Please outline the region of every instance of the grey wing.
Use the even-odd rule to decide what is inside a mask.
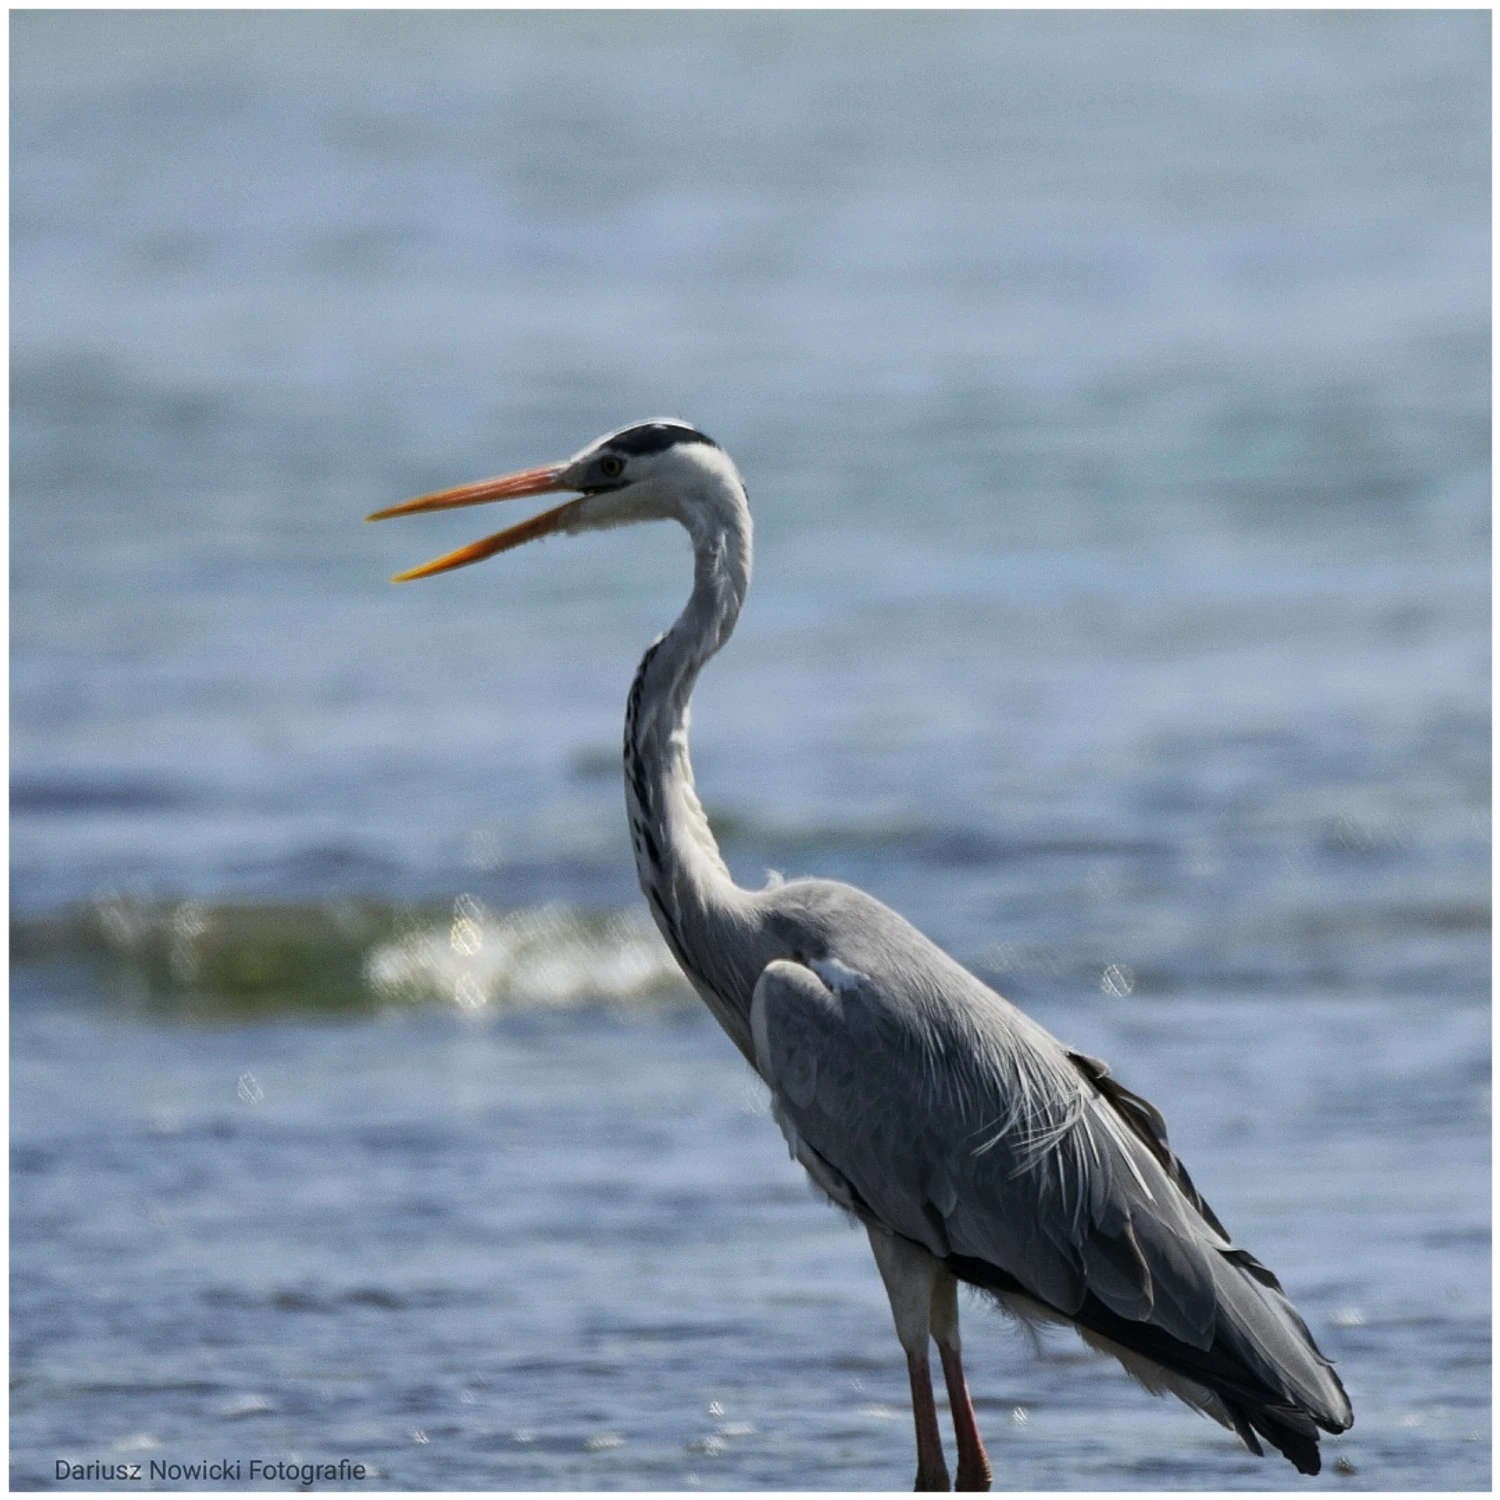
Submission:
[[[1117,1353],[1135,1351],[1151,1362],[1151,1372],[1126,1363],[1150,1383],[1156,1366],[1225,1396],[1222,1403],[1162,1381],[1250,1438],[1238,1408],[1288,1407],[1288,1420],[1342,1430],[1351,1419],[1346,1396],[1271,1274],[1231,1243],[1170,1150],[1156,1110],[1109,1079],[1103,1065],[1075,1054],[934,949],[931,973],[907,958],[875,975],[835,958],[769,965],[756,988],[752,1024],[758,1064],[773,1091],[777,1119],[814,1180],[847,1208],[920,1244],[964,1277],[1001,1294],[1016,1293],[1073,1321]]]
[[[1179,1338],[1201,1341],[1212,1318],[1212,1277],[1202,1236],[1190,1223],[1191,1206],[1171,1190],[1160,1167],[1099,1106],[1063,1048],[1015,1011],[986,1018],[970,1014],[945,1017],[928,996],[902,997],[861,971],[826,958],[811,965],[773,963],[760,981],[752,1014],[758,1061],[776,1096],[778,1120],[794,1135],[815,1176],[836,1174],[850,1205],[943,1258],[959,1255],[984,1260],[1004,1270],[1051,1308],[1072,1315],[1090,1289],[1125,1318],[1148,1317],[1159,1298],[1139,1230],[1142,1204],[1176,1230],[1159,1249],[1163,1277],[1175,1289],[1159,1312]]]

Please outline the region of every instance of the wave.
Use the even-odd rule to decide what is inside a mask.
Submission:
[[[469,1011],[494,1006],[532,1008],[649,1000],[686,989],[680,970],[655,929],[644,916],[630,911],[588,915],[558,903],[491,916],[473,896],[458,897],[449,925],[418,927],[374,949],[365,960],[364,976],[373,993],[402,1000],[450,1000]]]
[[[108,893],[93,902],[49,916],[15,918],[10,951],[16,964],[83,964],[95,968],[113,1000],[152,1012],[229,1019],[254,1015],[375,1011],[426,1005],[451,1005],[469,1014],[571,1007],[634,1007],[676,1002],[690,994],[671,955],[643,912],[583,910],[558,903],[495,913],[467,892],[451,902],[405,905],[375,900],[344,899],[302,903],[225,903],[148,900]]]

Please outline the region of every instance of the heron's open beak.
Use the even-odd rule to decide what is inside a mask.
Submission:
[[[445,509],[554,492],[569,487],[559,482],[566,465],[556,464],[536,467],[417,498],[370,514],[366,519],[372,521],[424,511]],[[581,502],[574,500],[544,512],[507,529],[413,569],[394,575],[392,582],[408,581],[462,567],[564,528]]]

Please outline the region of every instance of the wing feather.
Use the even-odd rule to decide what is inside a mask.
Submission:
[[[1069,1050],[873,900],[850,891],[841,904],[862,900],[882,916],[831,911],[832,897],[807,900],[785,885],[802,906],[794,945],[808,960],[772,962],[756,985],[752,1016],[757,1065],[774,1092],[778,1120],[816,1181],[831,1174],[844,1188],[843,1206],[922,1245],[969,1278],[1068,1318],[1115,1349],[1136,1350],[1172,1371],[1174,1358],[1194,1369],[1187,1398],[1233,1427],[1297,1445],[1300,1422],[1341,1430],[1351,1420],[1346,1396],[1270,1272],[1232,1243],[1170,1146],[1160,1112],[1112,1078],[1103,1063]],[[1221,1374],[1235,1394],[1220,1401],[1214,1382]]]

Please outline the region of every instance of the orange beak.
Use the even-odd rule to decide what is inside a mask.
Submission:
[[[554,492],[567,487],[558,482],[565,465],[545,465],[427,495],[375,512],[365,519],[372,521],[425,511],[440,510]],[[394,575],[391,582],[403,582],[456,569],[565,528],[580,502],[575,500],[544,512],[514,526],[413,569]]]

